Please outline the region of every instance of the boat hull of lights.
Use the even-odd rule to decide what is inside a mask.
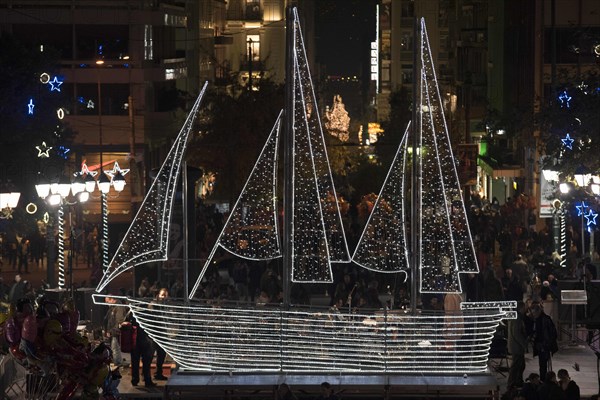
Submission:
[[[127,299],[127,303],[136,318],[152,339],[164,349],[183,370],[212,372],[249,372],[258,373],[281,372],[410,373],[429,374],[483,373],[487,371],[488,356],[493,335],[501,320],[515,318],[516,302],[479,303],[463,303],[461,312],[451,314],[412,315],[402,312],[380,312],[357,314],[347,314],[329,311],[301,310],[285,311],[276,307],[232,307],[198,302],[158,304],[138,299]]]

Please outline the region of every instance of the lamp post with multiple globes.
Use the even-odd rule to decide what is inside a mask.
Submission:
[[[43,179],[35,186],[38,196],[51,206],[58,206],[58,244],[59,252],[58,256],[59,272],[58,288],[63,290],[65,285],[64,254],[64,208],[87,202],[97,186],[101,194],[101,200],[105,201],[112,185],[118,193],[124,189],[125,183],[124,174],[118,169],[108,177],[109,172],[103,172],[97,182],[94,178],[97,172],[88,170],[84,161],[81,172],[76,173],[72,183],[66,176],[62,176],[56,181],[51,183]],[[108,251],[106,207],[102,207],[102,228],[103,232],[101,262],[104,269]],[[70,224],[70,245],[71,249],[69,259],[70,288],[73,289],[72,279],[74,240],[74,232],[72,224]],[[52,261],[53,257],[49,256],[47,282],[52,288],[54,285],[54,270]],[[48,234],[49,252],[54,243],[53,235]]]
[[[0,218],[10,218],[12,214],[12,210],[17,207],[21,194],[18,190],[17,190],[10,184],[3,184],[0,188]]]

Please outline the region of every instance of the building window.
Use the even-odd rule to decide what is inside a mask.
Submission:
[[[260,61],[260,36],[258,35],[247,35],[247,54],[248,58],[252,61]]]
[[[258,20],[262,19],[262,15],[261,11],[260,2],[259,0],[246,0],[246,19],[251,20]]]
[[[406,51],[412,51],[413,49],[413,35],[408,33],[404,33],[401,38],[401,50]]]
[[[402,2],[401,7],[401,17],[404,18],[414,17],[414,1],[412,0],[408,0],[410,1],[406,1]]]
[[[145,25],[144,32],[144,59],[147,60],[153,60],[153,32],[152,25]]]

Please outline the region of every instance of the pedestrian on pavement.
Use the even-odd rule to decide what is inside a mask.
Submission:
[[[28,273],[28,261],[30,253],[29,241],[24,235],[20,241],[20,246],[18,247],[19,255],[18,269],[18,273]]]
[[[541,400],[565,400],[564,394],[562,390],[557,381],[556,374],[552,371],[548,371],[545,378],[544,382],[540,387],[538,391],[538,398]]]
[[[8,299],[12,305],[16,305],[19,300],[25,295],[25,283],[22,279],[21,274],[15,274],[14,282],[9,292],[9,297]]]
[[[142,374],[146,387],[154,387],[157,385],[152,381],[151,370],[151,364],[153,356],[153,349],[152,340],[140,325],[131,312],[128,317],[128,321],[132,323],[132,325],[136,327],[136,336],[135,345],[131,352],[131,374],[132,378],[131,382],[133,386],[137,386],[140,380],[139,365],[141,358],[142,364]]]
[[[315,399],[318,400],[338,400],[338,398],[333,392],[333,388],[330,383],[326,382],[324,382],[320,384],[321,390],[321,394]]]
[[[153,346],[156,352],[156,371],[154,377],[155,380],[165,380],[169,379],[163,374],[163,367],[166,357],[166,352],[160,345],[153,341]],[[159,304],[164,304],[168,298],[169,294],[168,289],[163,287],[158,292],[156,296],[156,300],[152,303]]]
[[[557,374],[559,380],[559,384],[564,392],[565,396],[565,400],[580,400],[580,389],[578,385],[571,379],[567,370],[565,369],[560,369]]]
[[[541,385],[540,376],[535,373],[531,373],[524,384],[520,392],[520,396],[527,400],[539,400],[538,391]]]
[[[276,399],[279,400],[297,400],[297,397],[292,393],[290,386],[285,383],[283,383],[279,385],[279,386],[276,393]]]
[[[545,376],[549,369],[551,370],[551,355],[558,351],[557,334],[556,328],[551,318],[545,313],[541,304],[537,301],[533,301],[530,309],[533,322],[531,326],[533,331],[530,334],[533,344],[533,355],[538,357],[539,361],[539,366],[540,376]]]
[[[110,338],[110,345],[114,364],[118,366],[122,366],[123,360],[120,342],[120,326],[125,320],[127,309],[122,305],[120,300],[109,295],[106,298],[106,302],[113,305],[109,306],[108,312],[106,316],[106,325],[105,330],[107,338]]]
[[[507,389],[509,390],[514,387],[523,387],[523,373],[525,369],[525,354],[527,351],[527,335],[525,325],[525,316],[526,306],[523,301],[519,301],[517,309],[517,319],[508,321],[508,351],[512,354],[512,359],[507,382]]]

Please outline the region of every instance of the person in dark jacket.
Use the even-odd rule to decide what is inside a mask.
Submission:
[[[531,373],[524,384],[523,387],[519,393],[521,397],[522,397],[526,400],[539,400],[538,391],[541,385],[540,376],[535,373]]]
[[[508,351],[512,354],[512,359],[507,382],[507,389],[511,389],[513,387],[523,387],[523,373],[525,369],[525,354],[527,351],[527,334],[524,321],[525,320],[525,316],[524,312],[526,307],[523,301],[518,301],[517,319],[508,321]]]
[[[132,378],[131,382],[133,386],[137,386],[139,382],[139,363],[141,358],[142,364],[142,373],[146,388],[147,387],[153,387],[157,385],[152,381],[151,370],[151,364],[153,357],[153,353],[154,349],[152,340],[140,325],[131,313],[127,320],[138,329],[137,330],[135,345],[131,353],[131,374]]]
[[[156,371],[154,377],[155,380],[165,380],[169,379],[163,374],[163,367],[166,357],[166,351],[157,343],[153,342],[154,349],[156,350]],[[169,294],[168,289],[163,287],[159,291],[156,296],[156,303],[164,303],[168,300]]]
[[[580,389],[578,385],[571,379],[567,370],[565,369],[560,369],[557,374],[559,380],[559,384],[564,392],[566,400],[580,400]]]
[[[557,381],[556,374],[552,371],[548,371],[545,378],[544,382],[540,387],[538,391],[538,398],[545,400],[565,400],[564,394],[562,390]]]
[[[540,375],[545,377],[548,370],[548,365],[551,359],[552,354],[558,351],[557,336],[556,328],[551,318],[546,314],[545,314],[542,306],[538,301],[533,301],[530,308],[533,323],[531,326],[532,331],[530,334],[533,344],[533,355],[538,357],[539,361],[539,367]]]

